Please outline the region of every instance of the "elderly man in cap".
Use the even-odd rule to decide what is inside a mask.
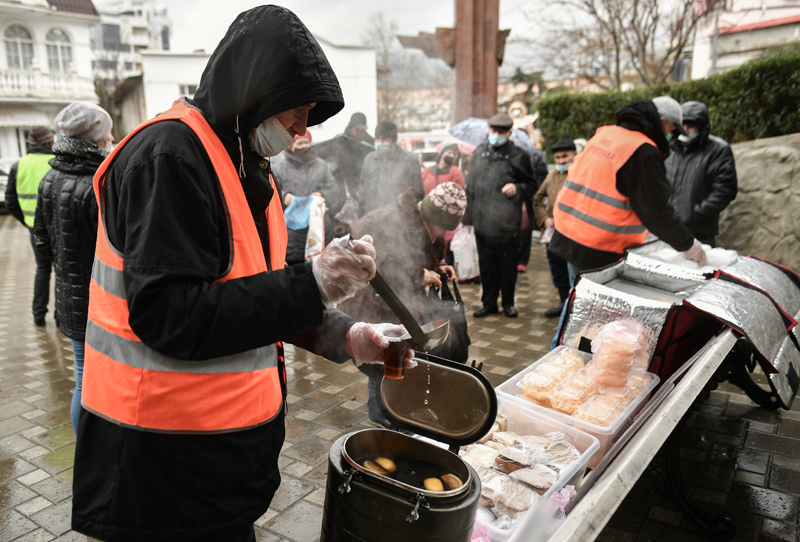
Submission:
[[[270,174],[271,158],[286,149],[308,126],[322,123],[343,109],[344,101],[339,82],[315,37],[291,11],[277,6],[260,6],[239,14],[208,61],[193,99],[180,99],[170,109],[134,130],[103,162],[93,179],[98,206],[97,239],[90,291],[81,404],[73,477],[72,525],[75,530],[104,541],[255,542],[254,522],[266,512],[281,480],[278,459],[285,437],[286,398],[292,387],[284,359],[284,341],[336,362],[370,363],[382,358],[389,344],[383,333],[405,332],[401,325],[357,323],[334,307],[366,287],[375,270],[375,251],[369,236],[346,244],[332,243],[309,262],[285,268],[287,236],[280,195]]]
[[[690,101],[682,104],[683,126],[687,133],[670,142],[671,153],[666,162],[667,175],[673,190],[670,202],[675,208],[680,218],[701,242],[714,247],[719,228],[719,215],[735,199],[738,189],[738,184],[734,158],[730,145],[722,139],[710,133],[710,120],[707,105],[697,101]]]
[[[482,144],[474,151],[467,180],[467,207],[462,223],[474,226],[479,257],[480,275],[482,286],[482,306],[474,312],[474,317],[481,318],[498,312],[498,295],[502,293],[503,315],[513,318],[519,316],[514,301],[517,272],[520,233],[522,217],[522,203],[531,199],[536,187],[530,159],[522,150],[509,141],[513,124],[511,117],[501,112],[489,119],[489,132],[488,141]]]
[[[568,262],[570,284],[574,286],[576,276],[583,270],[599,268],[619,260],[627,247],[643,244],[648,230],[691,260],[703,265],[706,260],[701,244],[679,219],[669,201],[671,189],[666,177],[664,160],[669,154],[669,146],[665,135],[682,128],[675,123],[675,110],[669,99],[655,103],[651,100],[639,100],[616,110],[617,125],[600,127],[570,167],[568,177],[556,200],[554,211],[554,233],[549,249]],[[562,323],[551,345],[557,345]]]
[[[27,154],[10,168],[5,195],[5,203],[7,210],[29,230],[36,263],[32,308],[34,324],[40,327],[45,326],[45,317],[49,301],[50,281],[53,260],[39,254],[35,251],[34,228],[38,189],[42,179],[51,167],[49,162],[54,156],[52,149],[54,141],[54,132],[45,126],[36,126],[28,132],[27,141],[28,145]]]
[[[397,199],[407,188],[413,187],[423,191],[423,185],[420,163],[418,157],[397,145],[398,131],[397,127],[392,121],[383,120],[378,123],[375,133],[375,150],[365,158],[361,173],[361,178],[359,196],[359,211],[361,216],[386,205],[393,204]]]
[[[543,234],[543,241],[550,238],[554,231],[553,207],[559,193],[567,178],[568,170],[576,155],[576,146],[572,139],[564,139],[551,146],[551,151],[554,155],[555,167],[548,175],[533,198],[533,208],[537,224]],[[547,257],[551,272],[553,283],[559,292],[560,301],[558,305],[545,311],[545,316],[549,318],[558,317],[561,313],[570,289],[567,262],[548,249]]]

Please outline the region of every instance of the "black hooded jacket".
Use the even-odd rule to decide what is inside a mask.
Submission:
[[[55,263],[56,310],[59,316],[59,328],[69,339],[84,342],[87,322],[89,291],[96,242],[97,222],[97,206],[92,183],[94,173],[108,154],[106,150],[87,140],[65,137],[60,137],[51,150],[56,156],[49,161],[52,168],[40,182],[34,227],[35,249],[40,256]]]
[[[616,173],[616,189],[630,200],[631,207],[648,230],[678,251],[688,250],[693,242],[692,234],[675,214],[675,210],[669,203],[671,188],[666,176],[664,160],[669,154],[669,145],[664,135],[657,109],[651,100],[640,100],[620,108],[616,113],[617,125],[628,130],[641,132],[657,145],[641,145]],[[619,260],[623,254],[591,248],[560,233],[557,228],[548,249],[582,270],[599,268]]]
[[[105,215],[109,242],[124,255],[124,281],[132,328],[146,345],[170,357],[191,361],[229,355],[286,340],[338,362],[346,361],[345,335],[353,321],[339,311],[325,310],[309,263],[210,285],[229,264],[230,247],[228,221],[214,169],[197,136],[179,120],[166,120],[144,128],[126,143],[109,168]],[[210,435],[181,435],[144,432],[121,427],[82,410],[75,460],[72,528],[102,540],[129,541],[213,539],[252,528],[253,522],[265,512],[280,481],[277,462],[284,436],[282,413],[270,424],[239,432]],[[264,211],[274,195],[268,179],[269,163],[250,150],[247,133],[269,116],[317,101],[309,116],[309,125],[319,124],[343,108],[343,97],[336,78],[318,43],[292,12],[276,6],[260,6],[239,15],[208,62],[192,105],[198,108],[223,143],[237,171],[243,166],[242,185],[268,260],[269,246]]]
[[[710,134],[710,123],[707,107],[701,102],[692,101],[682,104],[684,122],[696,125],[699,135],[690,143],[686,144],[676,139],[670,143],[672,153],[665,163],[668,178],[672,186],[672,195],[670,202],[675,208],[679,216],[696,238],[707,244],[714,244],[715,238],[719,231],[719,215],[737,196],[737,179],[734,158],[730,145],[720,138]]]

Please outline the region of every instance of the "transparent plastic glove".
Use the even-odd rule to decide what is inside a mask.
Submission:
[[[374,276],[376,268],[374,259],[376,255],[371,236],[366,235],[359,240],[351,240],[345,248],[341,247],[339,239],[335,239],[324,249],[322,253],[312,259],[312,267],[315,278],[320,291],[323,303],[326,308],[334,308],[340,303],[353,296],[367,285]]]
[[[401,335],[406,333],[406,329],[402,326],[388,323],[372,324],[358,322],[351,327],[346,336],[347,350],[353,357],[357,366],[366,363],[383,363],[384,350],[389,346],[389,341],[383,334],[388,331],[395,335]],[[405,351],[405,369],[415,368],[418,364],[413,359],[413,350],[404,347]]]
[[[689,250],[683,252],[683,256],[687,259],[696,262],[699,266],[705,265],[707,261],[707,257],[700,241],[695,238],[693,244]]]

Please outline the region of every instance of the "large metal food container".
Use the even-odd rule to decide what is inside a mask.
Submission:
[[[330,449],[321,542],[470,542],[481,487],[479,476],[457,454],[459,446],[477,441],[490,430],[497,413],[497,399],[492,385],[479,371],[472,367],[429,355],[417,354],[418,367],[407,370],[403,380],[383,380],[379,391],[385,416],[403,430],[430,438],[449,446],[449,450],[407,434],[380,429],[370,429],[348,434],[338,439]],[[418,469],[431,478],[454,473],[464,484],[458,489],[436,492],[426,490],[417,478],[414,482],[401,476],[401,468]],[[396,461],[398,472],[385,476],[364,468],[364,460],[388,456]]]

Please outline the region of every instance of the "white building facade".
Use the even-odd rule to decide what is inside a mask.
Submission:
[[[180,53],[157,51],[141,51],[142,76],[128,79],[120,85],[116,104],[119,115],[118,122],[123,136],[145,121],[170,108],[175,100],[182,96],[193,96],[209,58],[210,53]],[[311,129],[315,141],[323,141],[343,132],[353,112],[361,112],[366,115],[369,130],[373,132],[377,122],[377,94],[375,50],[363,47],[337,46],[318,38],[320,43],[338,78],[343,91],[346,105],[343,111],[323,124]]]
[[[699,7],[708,13],[698,25],[693,49],[691,79],[703,78],[712,73],[713,40],[715,24],[715,8],[720,7],[716,58],[716,72],[720,73],[740,66],[768,49],[794,43],[800,43],[800,0],[717,0],[719,4],[715,5],[715,0],[704,0]]]
[[[100,19],[91,0],[6,0],[0,3],[0,29],[4,42],[3,53],[0,57],[0,169],[7,171],[13,163],[26,153],[25,137],[30,128],[41,125],[52,126],[55,116],[68,104],[75,101],[88,101],[97,103],[92,74],[90,39],[90,27]]]

